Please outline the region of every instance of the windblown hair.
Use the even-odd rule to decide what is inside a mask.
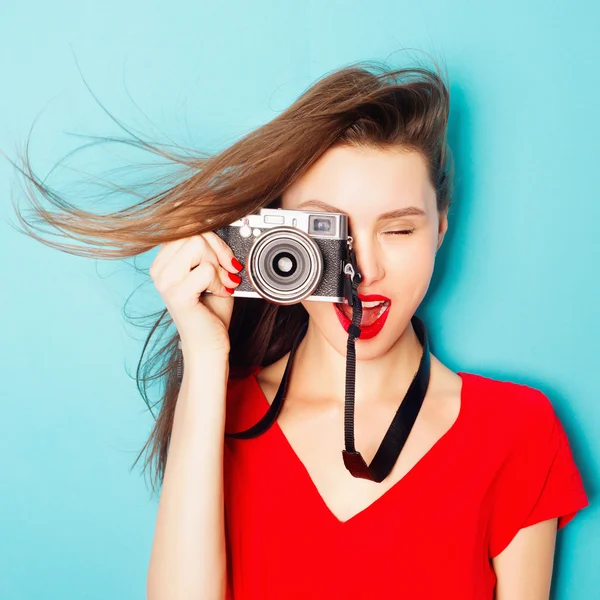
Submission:
[[[26,197],[33,210],[30,216],[14,205],[23,232],[45,244],[75,255],[104,259],[117,259],[139,255],[167,242],[217,229],[264,207],[279,207],[282,193],[331,147],[343,145],[383,149],[398,147],[421,153],[426,161],[430,180],[437,194],[438,212],[449,210],[452,193],[453,163],[447,140],[449,91],[438,68],[414,67],[391,70],[375,61],[356,63],[326,74],[300,95],[285,111],[215,155],[194,151],[177,152],[165,145],[143,141],[140,137],[104,140],[128,143],[162,157],[179,168],[175,183],[131,206],[106,214],[91,213],[66,201],[34,174],[27,149],[17,169],[25,178]],[[155,420],[152,432],[133,464],[148,450],[143,471],[152,466],[152,488],[162,484],[179,388],[177,378],[178,336],[167,309],[148,315],[153,320],[136,369],[136,384]],[[232,375],[251,365],[269,365],[286,354],[308,315],[301,305],[279,306],[260,299],[235,298],[230,330],[230,366]],[[158,416],[154,415],[147,393],[152,380],[162,384]],[[47,239],[48,226],[53,234],[81,242],[77,245]],[[37,196],[50,202],[50,210],[44,208]]]

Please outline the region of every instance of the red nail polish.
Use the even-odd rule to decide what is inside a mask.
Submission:
[[[234,289],[232,289],[225,287],[225,289],[229,294],[233,294],[234,293]]]
[[[233,267],[237,270],[240,271],[244,268],[242,264],[234,257],[231,262]]]
[[[234,282],[236,283],[240,283],[242,279],[239,275],[228,273],[229,278]]]

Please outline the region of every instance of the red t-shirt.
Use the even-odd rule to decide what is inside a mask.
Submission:
[[[589,503],[565,433],[549,399],[539,390],[519,384],[491,379],[481,375],[459,372],[463,381],[460,413],[453,426],[404,477],[372,504],[346,522],[339,521],[326,506],[304,467],[276,422],[261,436],[247,440],[225,439],[224,478],[228,582],[227,600],[362,600],[374,598],[493,600],[496,578],[490,559],[503,551],[521,527],[559,516],[559,530]],[[241,431],[256,423],[270,406],[255,377],[261,367],[254,368],[249,376],[229,380],[226,433]]]

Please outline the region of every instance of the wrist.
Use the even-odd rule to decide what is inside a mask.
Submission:
[[[210,348],[194,345],[190,345],[180,340],[178,343],[178,348],[182,354],[185,362],[205,363],[203,362],[219,364],[224,362],[228,364],[230,350],[229,346],[224,344],[223,346],[216,348]]]
[[[184,372],[192,370],[199,371],[204,371],[214,369],[229,368],[229,353],[224,351],[216,351],[208,352],[205,350],[195,350],[182,348],[183,362],[183,366]]]

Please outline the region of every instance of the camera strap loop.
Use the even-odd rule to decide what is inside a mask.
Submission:
[[[349,238],[347,255],[343,270],[345,275],[344,290],[349,305],[352,309],[352,322],[348,330],[344,424],[345,448],[342,452],[344,465],[354,477],[380,482],[386,478],[394,466],[420,411],[430,381],[430,356],[428,339],[423,322],[416,316],[412,317],[411,322],[418,338],[423,347],[423,352],[418,369],[409,387],[405,397],[399,407],[381,444],[369,466],[355,447],[354,424],[356,357],[355,350],[355,341],[361,335],[362,304],[358,295],[358,287],[363,278],[358,269],[351,238]],[[308,325],[307,321],[299,331],[292,345],[284,373],[276,395],[265,415],[252,427],[244,431],[235,433],[225,433],[226,437],[237,439],[249,439],[261,435],[276,421],[284,402],[295,351],[307,332]]]

